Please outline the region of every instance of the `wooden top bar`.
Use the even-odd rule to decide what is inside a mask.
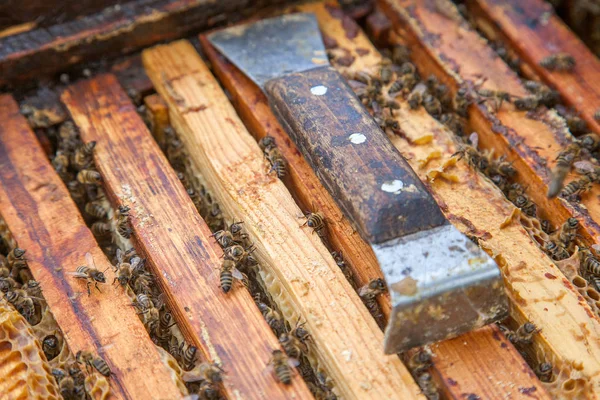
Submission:
[[[83,142],[97,141],[94,154],[97,167],[102,176],[109,196],[118,204],[130,206],[134,246],[147,257],[151,268],[184,335],[195,343],[204,357],[212,362],[220,362],[224,370],[224,394],[230,399],[239,398],[311,398],[310,392],[297,374],[290,386],[280,384],[266,371],[272,350],[279,348],[279,343],[263,318],[247,290],[234,290],[226,295],[219,287],[219,268],[222,261],[222,251],[211,235],[209,228],[198,213],[170,165],[136,111],[134,106],[113,75],[106,74],[74,85],[62,94],[62,99],[80,130]]]
[[[90,252],[99,271],[111,270],[111,265],[83,220],[63,183],[55,172],[24,118],[19,112],[18,104],[8,95],[1,95],[0,101],[0,212],[19,247],[26,249],[28,264],[35,279],[40,282],[45,299],[61,330],[73,354],[80,350],[91,351],[101,356],[108,364],[114,374],[109,380],[113,399],[155,399],[177,398],[181,395],[137,315],[128,297],[119,286],[102,285],[102,293],[95,292],[88,297],[85,283],[68,274],[86,263],[85,254]],[[107,282],[112,282],[112,273],[107,272]]]

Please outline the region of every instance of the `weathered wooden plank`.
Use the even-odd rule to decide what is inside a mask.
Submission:
[[[263,0],[249,3],[244,0],[229,0],[216,2],[211,0],[148,0],[126,2],[118,8],[111,8],[74,20],[46,28],[41,28],[0,39],[0,86],[9,85],[57,72],[82,61],[123,54],[159,41],[180,37],[194,31],[210,28],[224,23],[238,20],[272,4],[279,3],[283,0]]]
[[[67,189],[55,172],[24,118],[20,115],[17,103],[7,94],[0,98],[0,118],[3,122],[0,129],[0,212],[18,245],[27,250],[28,265],[35,279],[40,282],[46,302],[60,327],[72,353],[85,349],[100,355],[108,364],[114,374],[109,380],[114,398],[175,398],[181,395],[137,315],[129,299],[119,286],[102,285],[102,293],[94,292],[91,296],[87,296],[85,282],[70,275],[78,266],[86,264],[85,253],[90,252],[99,271],[111,270],[111,265],[99,247],[71,198]],[[112,282],[112,273],[107,272],[107,282]]]
[[[190,160],[194,169],[201,172],[209,188],[228,215],[242,221],[256,248],[256,255],[262,267],[261,272],[270,288],[278,290],[273,296],[288,320],[295,321],[299,316],[311,334],[317,361],[333,380],[337,391],[346,399],[404,399],[417,398],[419,390],[397,356],[383,355],[383,335],[317,235],[302,223],[302,213],[281,181],[272,175],[256,142],[244,127],[224,92],[189,42],[179,41],[171,44],[144,50],[142,57],[147,72],[155,87],[169,106],[172,123],[190,154]]]
[[[487,379],[475,375],[472,371],[485,370],[493,366],[495,376],[504,381],[512,380],[516,387],[537,387],[539,399],[543,391],[536,378],[532,376],[528,367],[522,368],[524,361],[514,347],[507,344],[495,327],[487,327],[462,336],[454,340],[430,346],[434,362],[434,372],[438,377],[443,391],[449,394],[457,394],[459,389],[464,393],[476,393],[499,397],[506,394],[508,390]],[[238,112],[255,137],[262,137],[267,133],[278,138],[279,146],[285,154],[291,168],[301,168],[305,161],[280,126],[268,105],[266,98],[256,86],[236,68],[222,57],[202,36],[203,49],[212,63],[213,70],[230,93]],[[358,71],[370,67],[375,68],[381,58],[378,52],[361,30],[356,30],[356,35],[348,37],[341,20],[336,18],[336,9],[327,8],[320,3],[300,7],[302,11],[316,13],[323,34],[338,44],[337,49],[352,54],[356,54],[357,69],[352,64],[347,68],[339,66],[341,71],[348,70]],[[313,182],[307,177],[303,177],[302,181],[292,185],[293,193],[299,197],[305,196],[310,199],[310,195],[323,188],[313,175]],[[336,241],[336,236],[348,235],[344,231],[333,233],[334,225],[332,229],[332,239]],[[337,226],[341,218],[331,218]],[[353,256],[351,249],[349,253],[344,253],[348,259]],[[358,263],[359,272],[355,272],[355,276],[359,276],[362,265]],[[476,353],[478,357],[471,357],[470,353]],[[520,369],[515,372],[515,365],[519,365]]]
[[[464,222],[483,234],[488,233],[492,236],[482,244],[494,254],[503,271],[508,291],[513,300],[512,316],[518,321],[531,320],[542,329],[533,341],[539,361],[547,359],[569,372],[552,389],[554,395],[565,395],[560,386],[567,379],[581,379],[577,391],[582,397],[597,398],[599,389],[600,353],[598,334],[598,317],[590,308],[575,286],[569,282],[551,260],[541,252],[517,222],[500,229],[514,209],[490,182],[466,173],[464,163],[459,163],[451,170],[462,184],[451,184],[442,179],[437,179],[432,187],[436,192],[445,190],[444,201],[459,222],[461,213],[466,218]],[[437,12],[423,3],[415,1],[390,1],[380,2],[397,29],[411,46],[413,58],[424,77],[433,72],[455,91],[459,83],[486,78],[488,87],[522,95],[525,91],[509,68],[498,59],[484,41],[461,20],[452,3],[437,1]],[[501,108],[495,116],[483,104],[469,108],[469,121],[485,144],[484,148],[494,148],[497,155],[506,154],[518,171],[519,179],[528,185],[528,195],[537,202],[544,218],[552,218],[555,224],[562,223],[576,206],[583,228],[579,232],[589,238],[595,222],[583,212],[583,207],[546,199],[548,170],[540,158],[552,159],[560,145],[556,137],[566,138],[565,125],[548,111],[541,110],[537,119],[526,118],[525,113],[516,111],[507,105]],[[426,146],[413,146],[410,151],[415,159],[424,159],[433,149]],[[447,157],[457,150],[455,146],[449,147],[443,139],[435,146]],[[437,130],[422,123],[417,131],[421,137],[425,129],[438,136]],[[445,157],[426,167],[427,171],[441,167]],[[410,125],[402,124],[402,129],[412,141],[418,137],[408,134]],[[402,109],[398,118],[401,124],[405,120]],[[476,192],[467,188],[480,187]],[[439,12],[440,3],[446,6]]]
[[[36,23],[40,25],[46,26],[82,15],[86,15],[100,10],[108,6],[123,2],[120,0],[95,0],[91,1],[71,0],[63,0],[59,3],[40,0],[30,0],[26,1],[12,0],[4,0],[0,6],[0,29],[7,28],[12,25],[22,24],[27,22]]]
[[[62,95],[62,99],[79,129],[84,143],[96,140],[95,161],[105,183],[108,194],[116,203],[130,206],[134,234],[132,238],[136,249],[147,257],[151,268],[184,335],[194,342],[207,360],[221,363],[224,370],[224,392],[228,398],[311,398],[310,392],[298,375],[289,386],[278,384],[266,369],[273,349],[279,349],[279,343],[264,320],[247,290],[235,290],[225,295],[219,286],[219,269],[223,254],[177,177],[136,111],[133,105],[113,75],[100,75],[93,79],[80,82],[68,88]]]
[[[559,91],[566,104],[575,108],[581,116],[596,133],[600,133],[600,122],[594,118],[594,113],[600,109],[600,61],[579,38],[567,26],[553,11],[552,6],[547,2],[540,0],[469,0],[467,4],[477,24],[483,32],[491,37],[498,37],[518,54],[519,58],[528,64],[531,69],[547,84]],[[541,66],[540,62],[545,58],[556,53],[568,53],[577,61],[572,72],[551,71]]]
[[[600,203],[595,200],[600,193],[600,189],[595,185],[592,190],[582,196],[581,203],[547,198],[548,187],[558,152],[573,140],[563,119],[555,112],[541,107],[535,112],[518,111],[511,105],[506,103],[494,114],[493,104],[484,103],[469,106],[469,120],[471,128],[479,133],[481,149],[495,149],[496,154],[504,154],[519,172],[516,179],[528,189],[527,194],[537,205],[541,218],[550,220],[554,226],[561,226],[568,217],[576,216],[581,224],[579,233],[585,243],[595,243],[600,235]],[[380,4],[394,24],[395,28],[413,48],[413,59],[425,77],[435,73],[455,93],[460,85],[468,87],[484,81],[482,88],[505,91],[515,96],[523,97],[529,95],[516,75],[460,16],[451,1],[441,0],[436,1],[437,9],[427,4],[410,0],[381,0]]]

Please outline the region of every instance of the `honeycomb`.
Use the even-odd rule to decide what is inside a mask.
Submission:
[[[34,397],[38,399],[60,399],[58,387],[49,367],[40,342],[23,316],[14,309],[5,299],[0,299],[0,376],[11,376],[11,380],[1,380],[0,395],[3,399],[25,399]]]
[[[573,285],[578,292],[585,300],[593,311],[600,316],[600,294],[580,273],[580,261],[577,248],[568,259],[560,261],[553,261],[565,276]],[[521,217],[521,223],[529,234],[540,246],[544,243],[549,240],[549,236],[542,230],[541,225],[538,219],[528,217],[522,214]]]

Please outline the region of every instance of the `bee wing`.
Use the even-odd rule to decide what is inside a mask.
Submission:
[[[574,167],[578,173],[590,173],[595,171],[595,165],[589,161],[585,160],[581,160],[583,161],[578,161],[574,163]]]
[[[76,278],[87,279],[88,277],[88,275],[87,274],[75,271],[71,271],[73,272],[67,272],[67,274],[74,276]]]
[[[243,274],[237,268],[233,268],[232,271],[232,276],[236,279],[240,280],[244,280],[245,279]]]
[[[120,265],[123,261],[124,257],[123,258],[123,253],[120,248],[117,248],[116,253],[117,260]]]
[[[93,258],[92,254],[90,252],[86,252],[85,257],[88,267],[95,269],[96,269],[96,267]]]
[[[288,361],[288,365],[293,368],[298,367],[300,365],[300,361],[297,359],[289,357],[287,363]]]
[[[597,251],[595,252],[600,252],[600,245],[598,244],[592,244],[592,246],[591,246],[593,250]]]
[[[469,140],[474,148],[477,149],[478,149],[478,140],[479,140],[477,132],[470,133]]]
[[[360,288],[358,293],[360,297],[367,295],[370,289],[368,286],[369,285],[366,285]]]

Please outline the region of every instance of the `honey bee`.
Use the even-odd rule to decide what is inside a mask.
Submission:
[[[413,354],[410,358],[408,362],[409,369],[414,376],[418,376],[423,373],[433,365],[431,356],[429,352],[422,350],[420,350]]]
[[[397,44],[392,48],[391,53],[391,58],[393,63],[399,65],[409,61],[410,59],[410,49],[407,47],[403,45]]]
[[[267,135],[259,140],[259,147],[264,153],[266,149],[271,148],[276,146],[275,138],[271,136]]]
[[[440,396],[437,388],[433,381],[431,374],[427,372],[423,372],[417,379],[417,382],[423,393],[427,398],[429,400],[439,400]]]
[[[203,207],[202,200],[201,196],[192,188],[188,188],[190,189],[187,189],[187,193],[190,198],[192,201],[195,207],[198,211],[199,212],[201,211]]]
[[[374,120],[378,123],[379,127],[385,132],[388,128],[389,129],[396,133],[400,130],[400,126],[398,122],[393,118],[377,116],[374,116]]]
[[[106,278],[103,272],[99,271],[96,267],[91,253],[87,252],[85,255],[87,265],[84,265],[77,267],[76,271],[71,273],[75,278],[80,279],[85,279],[87,282],[87,289],[88,295],[91,295],[90,287],[93,283],[95,288],[100,292],[101,292],[98,286],[98,283],[106,283]]]
[[[100,219],[102,219],[106,218],[107,214],[108,211],[100,204],[96,202],[87,202],[84,209],[86,213],[93,217]]]
[[[52,160],[52,164],[56,172],[62,177],[66,176],[68,168],[70,164],[68,155],[63,150],[57,150]]]
[[[576,65],[576,61],[573,56],[567,53],[561,53],[553,54],[546,57],[540,61],[540,65],[549,71],[568,72],[572,71]]]
[[[480,153],[477,148],[478,144],[478,134],[474,131],[469,137],[470,141],[473,145],[466,144],[466,143],[459,146],[459,150],[452,155],[453,157],[459,155],[459,160],[465,157],[467,158],[469,165],[483,172],[487,171],[489,167],[490,163],[489,158]]]
[[[549,234],[553,233],[553,229],[550,221],[545,219],[546,220],[541,220],[540,223],[542,230],[544,233]]]
[[[107,363],[103,359],[99,357],[95,357],[91,352],[79,350],[76,355],[76,359],[77,363],[86,365],[86,368],[91,368],[95,369],[102,375],[106,377],[110,377],[112,373]]]
[[[323,229],[325,228],[325,217],[319,212],[306,212],[305,215],[306,221],[301,226],[305,225],[312,229],[312,232],[317,232],[318,236],[322,236]]]
[[[0,291],[4,293],[6,293],[13,290],[13,289],[18,287],[18,283],[11,277],[4,277],[0,278]]]
[[[24,290],[20,289],[13,289],[6,292],[5,295],[6,300],[13,305],[18,312],[23,315],[28,322],[32,323],[35,312],[35,305],[33,300]]]
[[[411,109],[417,109],[423,102],[424,97],[427,93],[427,87],[425,83],[420,82],[414,87],[408,96],[407,100],[409,105]]]
[[[535,371],[535,372],[537,376],[541,382],[551,382],[553,373],[553,367],[551,363],[547,362],[543,362],[538,365]]]
[[[89,169],[84,169],[79,171],[76,178],[79,183],[83,184],[98,185],[102,182],[102,178],[99,172]]]
[[[85,188],[82,184],[76,180],[71,180],[67,182],[67,187],[71,196],[76,203],[79,204],[83,203],[86,199],[87,195]]]
[[[524,195],[519,195],[516,199],[514,203],[516,207],[521,209],[525,215],[532,217],[536,217],[537,215],[537,208],[536,204],[531,201],[528,197]]]
[[[192,345],[188,345],[184,352],[182,347],[181,351],[180,349],[182,364],[182,368],[186,371],[193,369],[196,359],[197,347],[196,347]],[[182,345],[183,347],[183,342]]]
[[[93,151],[96,145],[96,141],[92,141],[78,147],[73,155],[73,160],[72,165],[78,170],[82,170],[89,167],[93,164],[93,160],[92,155],[93,155]]]
[[[553,239],[558,241],[560,244],[566,248],[568,248],[575,238],[576,236],[576,232],[579,226],[579,223],[577,219],[572,217],[567,219],[567,220],[553,236]]]
[[[61,395],[64,400],[69,400],[79,398],[79,397],[75,395],[75,383],[73,379],[69,376],[65,376],[60,379],[56,379],[59,383],[59,390]]]
[[[272,149],[269,153],[267,157],[271,163],[272,166],[268,173],[274,171],[279,179],[283,179],[287,173],[287,162],[280,153],[278,149]]]
[[[236,244],[242,243],[248,236],[240,231],[242,230],[241,225],[244,222],[238,222],[230,225],[229,230],[220,230],[216,232],[212,235],[222,248],[228,248]]]
[[[598,151],[600,148],[600,136],[594,133],[588,133],[588,134],[581,136],[578,140],[581,146],[582,147],[586,149],[590,152],[592,153]]]
[[[55,334],[45,336],[42,342],[42,348],[45,354],[48,361],[52,360],[58,355],[60,351],[59,346],[59,341]]]
[[[113,281],[113,285],[117,280],[122,287],[126,287],[132,277],[133,273],[133,267],[129,262],[124,262],[123,252],[119,249],[117,249],[116,254],[117,257],[116,276]],[[136,260],[140,260],[138,257]]]
[[[284,349],[285,353],[290,357],[296,359],[300,359],[301,356],[306,349],[305,345],[296,337],[291,334],[286,333],[282,333],[279,337],[279,341]]]
[[[211,203],[210,209],[206,218],[206,221],[211,231],[217,231],[223,229],[224,223],[222,212],[219,207],[218,203]]]
[[[484,98],[492,100],[494,104],[494,111],[498,112],[504,102],[510,102],[511,97],[509,93],[499,90],[484,89],[480,89],[476,91],[478,95]]]
[[[7,261],[9,266],[12,267],[16,263],[23,260],[23,258],[26,252],[26,250],[16,247],[10,251],[7,256]]]
[[[298,366],[299,364],[298,360],[288,358],[286,354],[282,351],[277,349],[272,351],[272,357],[270,361],[270,365],[274,371],[277,378],[281,383],[288,385],[292,384],[292,368]]]
[[[197,391],[200,399],[205,400],[217,400],[220,398],[219,393],[217,389],[214,385],[204,379],[203,381],[201,381]]]
[[[565,150],[561,151],[557,157],[555,166],[552,172],[552,179],[549,186],[548,195],[547,193],[548,198],[554,198],[559,194],[562,188],[564,180],[570,170],[573,163],[580,153],[581,148],[578,144],[574,143],[568,146]]]
[[[345,262],[341,251],[335,252],[337,251],[332,251],[331,254],[336,264],[340,269],[348,281],[352,284],[354,284],[353,275],[353,274],[351,270],[347,265]]]
[[[530,322],[526,322],[518,328],[516,332],[516,336],[518,343],[531,343],[532,338],[534,333],[538,332],[536,325]]]
[[[588,274],[595,276],[600,276],[600,262],[588,248],[582,247],[579,252],[580,260],[582,264],[582,269]]]
[[[233,285],[233,280],[236,279],[240,280],[244,280],[244,277],[240,271],[236,267],[237,262],[233,261],[234,260],[225,259],[222,264],[220,271],[220,286],[224,293],[228,293],[231,289]]]
[[[182,172],[178,171],[176,175],[179,180],[186,189],[190,187],[189,181],[188,180],[186,176],[187,175]]]
[[[370,282],[359,289],[359,296],[364,300],[368,300],[373,299],[379,295],[386,292],[387,288],[384,280],[380,278],[377,278],[370,281]]]
[[[508,189],[506,193],[507,198],[513,203],[515,203],[518,196],[526,195],[525,194],[525,188],[520,184],[516,182],[512,182],[508,187]]]
[[[428,113],[434,117],[438,117],[442,114],[443,110],[442,109],[442,105],[438,99],[430,94],[427,94],[423,99],[423,105],[425,109]]]
[[[281,332],[285,326],[283,318],[279,312],[271,308],[261,301],[257,303],[259,309],[264,317],[267,323],[272,330],[277,333]]]
[[[388,84],[391,80],[393,76],[392,64],[392,60],[388,58],[383,58],[380,63],[379,74],[379,76],[381,80],[384,84]]]
[[[514,106],[519,110],[524,111],[529,111],[534,110],[540,105],[538,96],[533,95],[531,96],[527,96],[516,99],[513,102]]]
[[[551,107],[560,101],[560,96],[559,92],[551,89],[547,86],[541,83],[536,81],[529,80],[524,82],[524,86],[528,91],[537,97],[539,104],[544,106]]]
[[[454,98],[454,109],[458,115],[466,118],[468,115],[468,108],[472,101],[470,97],[469,92],[467,88],[462,87],[458,89],[456,94]]]
[[[559,244],[554,241],[547,241],[544,247],[545,252],[549,254],[553,259],[558,261],[563,260],[569,258],[569,254],[567,250],[563,246]]]
[[[453,113],[445,113],[447,114],[442,114],[440,118],[440,122],[446,126],[451,131],[456,135],[461,137],[464,136],[464,129],[462,123],[457,115]]]
[[[557,105],[555,108],[559,115],[564,118],[571,133],[575,135],[586,133],[587,129],[587,125],[585,121],[581,119],[576,111],[567,108],[561,105]]]
[[[105,222],[99,221],[95,222],[91,225],[91,230],[94,235],[98,237],[102,237],[107,236],[112,232],[112,228],[110,224]]]
[[[118,207],[117,231],[123,238],[129,239],[132,234],[132,230],[129,221],[129,217],[130,207],[122,205]]]
[[[236,264],[240,264],[244,262],[247,258],[254,250],[254,246],[251,245],[250,247],[246,248],[238,244],[234,244],[224,249],[224,256],[226,260],[233,260]]]
[[[304,329],[304,327],[305,323],[300,324],[300,319],[298,319],[298,320],[295,327],[291,330],[290,334],[298,339],[301,343],[305,344],[309,339],[310,341],[310,335],[306,329]]]

